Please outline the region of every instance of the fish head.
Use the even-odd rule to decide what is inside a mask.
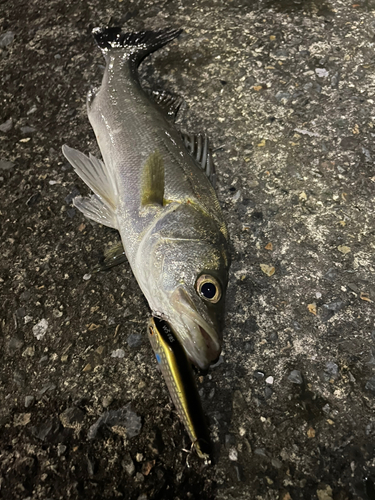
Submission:
[[[180,239],[171,239],[165,240],[159,249],[160,253],[159,260],[161,265],[159,270],[154,267],[154,273],[158,273],[157,282],[153,295],[152,306],[154,314],[158,315],[168,322],[173,330],[191,362],[202,369],[206,369],[218,359],[221,351],[226,289],[228,280],[229,257],[227,242],[216,238],[216,241]]]

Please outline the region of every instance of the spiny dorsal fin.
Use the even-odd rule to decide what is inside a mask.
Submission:
[[[143,167],[141,183],[141,206],[147,206],[145,205],[155,204],[163,206],[164,192],[164,164],[162,156],[160,152],[157,150],[150,154]]]
[[[151,93],[154,100],[167,114],[170,118],[174,120],[179,109],[183,101],[181,98],[173,95],[169,92],[164,90],[156,90]]]
[[[201,169],[203,170],[213,186],[214,188],[216,185],[216,172],[215,167],[213,163],[211,150],[209,146],[209,141],[208,137],[201,134],[196,135],[192,134],[182,133],[182,137],[185,145],[189,152],[192,156],[197,162]]]

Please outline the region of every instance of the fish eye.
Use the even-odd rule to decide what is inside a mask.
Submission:
[[[212,303],[216,303],[220,300],[221,296],[221,287],[219,283],[213,276],[204,274],[197,279],[195,287],[198,294],[200,296],[204,299]]]

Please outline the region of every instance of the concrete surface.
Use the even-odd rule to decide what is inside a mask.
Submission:
[[[371,1],[196,1],[69,1],[2,1],[0,17],[0,194],[1,240],[0,497],[6,499],[281,499],[375,499],[375,452],[374,199],[375,3]],[[172,405],[146,336],[147,305],[127,264],[97,275],[91,272],[106,248],[119,239],[116,232],[88,221],[71,206],[72,196],[88,192],[61,155],[62,143],[98,155],[98,149],[86,116],[85,97],[91,85],[99,84],[104,62],[90,34],[93,26],[126,25],[129,30],[183,27],[182,37],[144,62],[140,73],[149,88],[166,88],[184,97],[186,104],[177,122],[184,131],[206,131],[216,151],[219,197],[230,231],[233,253],[223,354],[219,364],[197,380],[214,442],[214,465],[206,466],[189,451],[189,439]]]

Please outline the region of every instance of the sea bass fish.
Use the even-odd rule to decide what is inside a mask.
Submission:
[[[150,306],[153,316],[161,318],[169,323],[191,361],[203,370],[218,358],[221,351],[224,305],[230,260],[227,228],[212,183],[215,177],[207,139],[201,136],[184,134],[177,130],[170,116],[176,112],[177,102],[168,94],[160,91],[155,99],[143,90],[140,84],[137,69],[141,61],[149,54],[176,38],[182,30],[147,31],[136,33],[122,33],[120,28],[95,29],[93,33],[107,63],[100,88],[89,93],[87,101],[88,118],[95,133],[103,161],[64,145],[63,153],[78,174],[94,193],[89,197],[76,197],[72,203],[87,217],[119,231],[124,251],[140,287]]]
[[[211,450],[210,438],[199,396],[189,362],[185,352],[167,323],[157,318],[151,318],[149,322],[149,338],[153,349],[174,404],[183,422],[195,449],[199,457],[208,461]]]

